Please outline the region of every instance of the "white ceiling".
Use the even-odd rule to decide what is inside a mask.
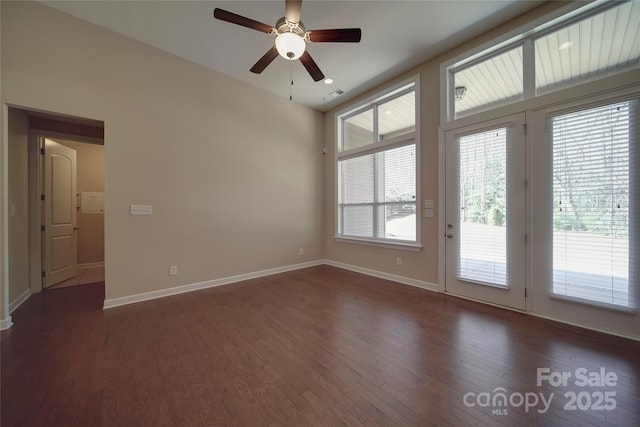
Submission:
[[[284,97],[289,98],[291,72],[294,80],[293,101],[324,111],[392,77],[489,29],[541,4],[542,0],[400,1],[337,1],[303,0],[301,18],[307,30],[358,27],[362,29],[362,43],[308,43],[307,49],[326,76],[334,80],[332,86],[313,81],[299,61],[290,62],[279,57],[259,76],[248,70],[274,44],[273,36],[218,20],[213,18],[213,9],[218,7],[273,26],[284,13],[284,0],[234,1],[43,1],[46,5],[236,78]],[[338,89],[346,92],[340,98],[330,97],[329,93]]]

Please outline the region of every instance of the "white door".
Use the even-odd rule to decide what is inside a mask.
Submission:
[[[449,131],[446,135],[446,275],[445,290],[449,293],[521,310],[525,310],[525,185],[525,114],[520,114],[475,126]]]
[[[76,151],[51,140],[45,138],[44,163],[44,223],[45,229],[43,257],[45,275],[43,282],[43,287],[49,287],[75,276],[77,268],[76,221],[77,216],[76,181]]]

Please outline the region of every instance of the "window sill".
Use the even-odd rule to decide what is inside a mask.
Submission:
[[[380,240],[351,237],[339,236],[334,236],[334,240],[338,242],[347,243],[359,244],[372,246],[389,248],[409,251],[418,252],[422,250],[422,245],[418,243],[405,242],[401,241]]]
[[[549,297],[553,299],[577,304],[585,306],[596,307],[615,312],[633,315],[637,313],[639,309],[632,307],[628,307],[609,304],[591,300],[582,298],[568,296],[560,294],[556,294],[550,291]]]

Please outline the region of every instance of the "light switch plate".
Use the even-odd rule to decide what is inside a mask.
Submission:
[[[424,207],[425,209],[429,209],[434,207],[434,201],[430,199],[424,201]]]
[[[432,209],[425,209],[424,212],[424,216],[427,218],[433,218],[434,216],[434,210]]]
[[[151,215],[152,213],[152,206],[150,205],[143,205],[133,204],[135,205],[130,205],[130,215]]]

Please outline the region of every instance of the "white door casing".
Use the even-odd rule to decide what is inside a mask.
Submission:
[[[77,269],[77,245],[76,230],[77,219],[76,178],[77,158],[76,151],[53,141],[45,138],[44,161],[44,224],[45,228],[44,236],[43,260],[45,276],[43,282],[43,287],[49,287],[75,276]]]

